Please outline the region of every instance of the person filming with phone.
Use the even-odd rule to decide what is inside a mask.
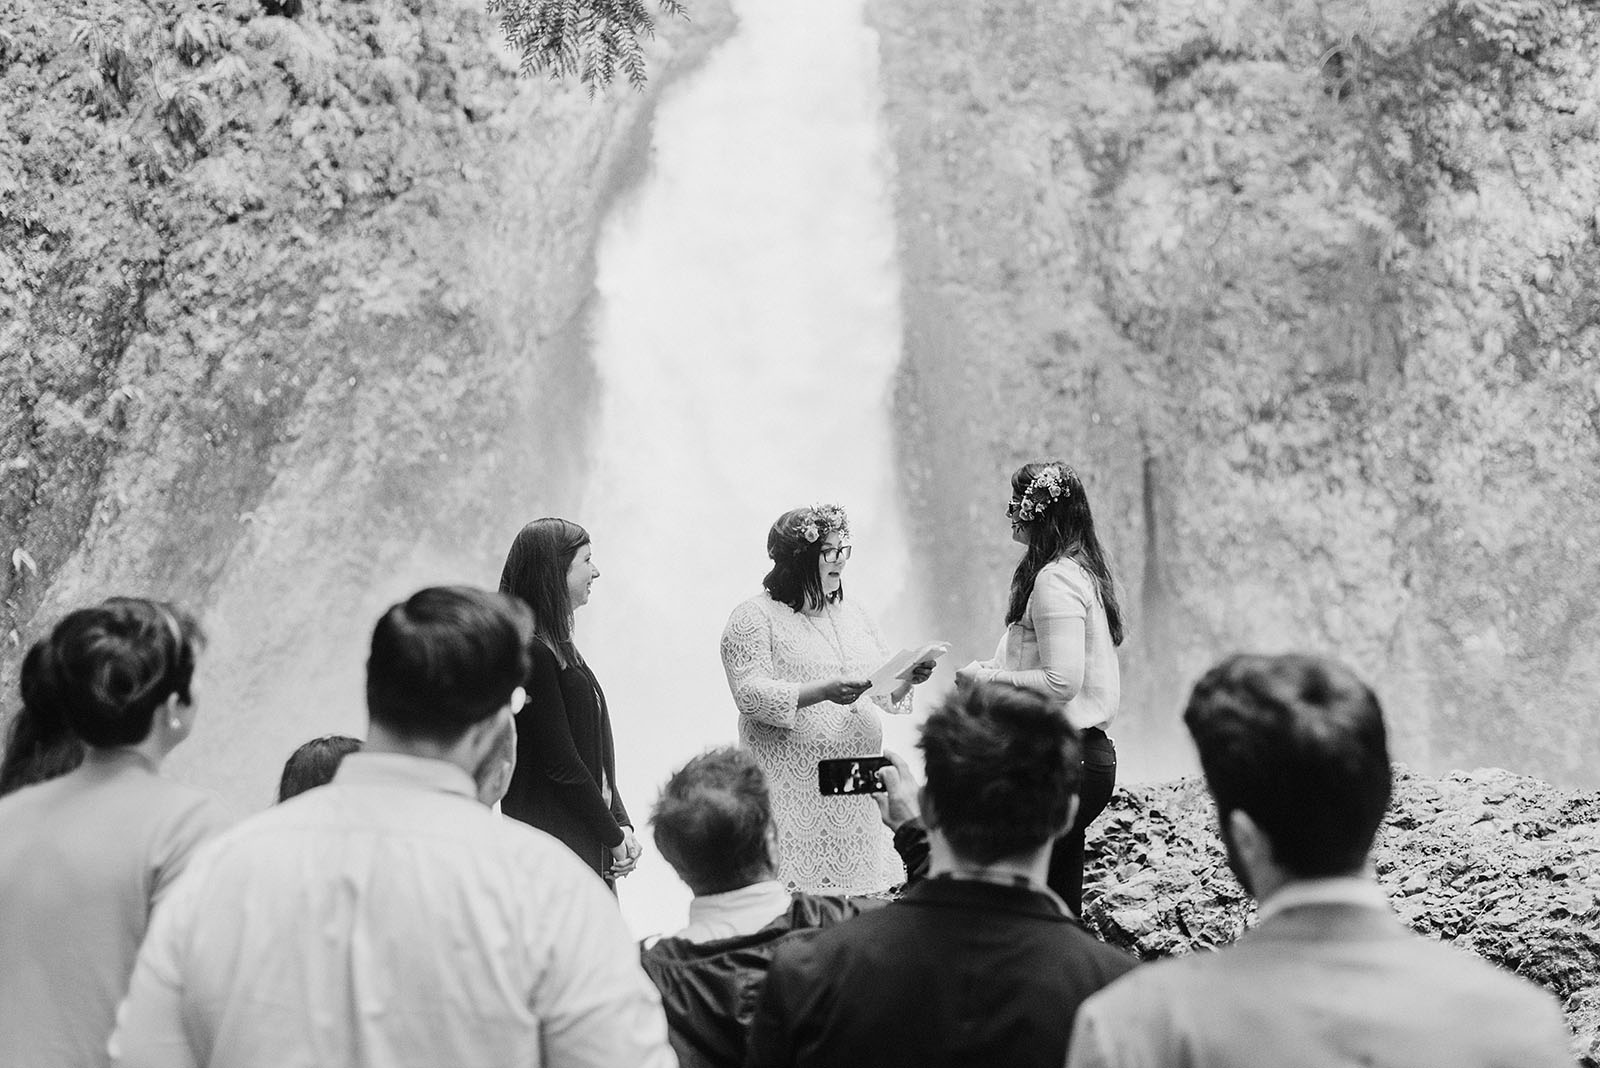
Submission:
[[[852,553],[848,520],[843,508],[831,504],[785,511],[767,532],[767,552],[773,566],[762,582],[765,590],[735,607],[721,638],[721,654],[730,689],[739,711],[739,736],[767,777],[778,838],[778,877],[787,887],[814,893],[880,893],[904,881],[903,870],[871,800],[863,793],[837,797],[820,795],[816,778],[818,760],[874,756],[881,753],[882,735],[879,713],[909,714],[912,688],[930,677],[933,660],[917,661],[887,694],[867,696],[872,673],[889,655],[871,615],[856,601],[846,600],[842,577]]]

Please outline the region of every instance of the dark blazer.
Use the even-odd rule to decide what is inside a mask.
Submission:
[[[1133,958],[1100,942],[1076,921],[1061,913],[1050,898],[1027,888],[934,878],[910,888],[901,900],[780,948],[773,962],[753,1022],[745,1064],[751,1068],[829,1068],[846,1065],[871,1065],[875,1068],[961,1066],[1062,1068],[1075,1012],[1082,1001],[1135,966]]]
[[[525,686],[529,699],[517,716],[517,763],[501,808],[503,813],[554,835],[603,877],[610,867],[610,848],[623,841],[623,826],[632,826],[616,784],[613,734],[603,690],[586,663],[578,662],[562,667],[553,651],[538,639],[532,643],[532,666]],[[600,791],[602,777],[611,783],[612,799],[608,806]]]

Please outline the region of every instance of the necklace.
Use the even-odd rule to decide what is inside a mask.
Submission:
[[[846,669],[846,658],[836,618],[825,604],[820,614],[826,615],[830,622],[832,635],[831,643],[838,656],[841,671]],[[818,622],[816,616],[807,614],[806,617],[816,631],[827,641],[829,635],[828,631],[824,631]]]

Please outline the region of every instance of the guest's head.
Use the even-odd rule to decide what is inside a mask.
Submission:
[[[849,523],[845,511],[837,505],[826,504],[786,511],[770,527],[767,538],[767,554],[774,564],[762,583],[772,598],[796,611],[819,607],[826,602],[843,600],[842,574],[851,555]]]
[[[361,740],[341,735],[328,735],[303,743],[287,760],[281,774],[278,795],[279,803],[315,787],[325,785],[331,781],[344,757],[363,748]]]
[[[1084,485],[1076,472],[1062,460],[1025,463],[1011,475],[1011,496],[1006,508],[1013,539],[1027,547],[1023,557],[1014,571],[1006,619],[1008,625],[1022,619],[1039,570],[1051,562],[1064,557],[1076,561],[1091,575],[1104,608],[1114,645],[1122,644],[1123,626],[1113,578],[1098,536]]]
[[[530,609],[515,597],[468,587],[427,588],[388,609],[375,626],[367,668],[367,702],[370,719],[367,749],[380,752],[396,751],[448,760],[474,775],[497,744],[497,735],[522,702],[533,624]]]
[[[1303,655],[1233,655],[1206,673],[1194,687],[1183,717],[1197,749],[1207,785],[1217,804],[1220,827],[1233,864],[1246,888],[1263,897],[1286,880],[1351,874],[1362,869],[1391,797],[1391,770],[1381,707],[1375,693],[1345,666],[1333,660]]]
[[[48,642],[42,640],[33,644],[25,655],[20,670],[19,686],[22,702],[9,727],[4,756],[0,760],[0,796],[30,785],[60,776],[76,768],[82,761],[84,745],[71,730],[52,689],[44,686],[43,669]]]
[[[711,750],[689,761],[668,780],[652,812],[653,837],[662,855],[696,895],[722,893],[775,877],[775,832],[767,780],[751,755],[743,749],[727,747]]]
[[[175,605],[138,598],[111,598],[97,606],[74,611],[62,619],[43,643],[33,668],[27,701],[57,709],[71,731],[92,748],[146,747],[157,761],[188,736],[198,709],[192,682],[204,638],[194,617]]]
[[[1076,808],[1082,755],[1076,731],[1042,693],[1002,683],[977,683],[957,690],[929,716],[920,733],[925,766],[922,813],[931,831],[942,837],[958,860],[987,866],[998,861],[1026,859],[1048,845],[1069,826]]]
[[[579,659],[572,638],[575,610],[588,602],[592,584],[601,572],[594,564],[590,536],[583,527],[566,519],[547,517],[528,522],[517,535],[507,555],[499,585],[500,591],[517,596],[533,610],[536,633],[570,662]]]

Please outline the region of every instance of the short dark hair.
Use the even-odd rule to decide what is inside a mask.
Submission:
[[[367,668],[366,697],[371,721],[400,736],[453,745],[473,725],[490,716],[507,703],[513,690],[524,683],[529,667],[528,643],[533,639],[533,621],[530,609],[515,597],[469,587],[426,588],[388,609],[375,626]]]
[[[588,533],[580,524],[558,517],[544,517],[527,523],[515,537],[505,560],[499,585],[499,591],[517,596],[532,609],[536,634],[543,639],[568,663],[582,662],[572,638],[574,616],[567,576],[577,552],[592,542]]]
[[[308,741],[295,750],[286,762],[281,775],[277,798],[280,803],[308,790],[330,783],[344,757],[361,749],[363,744],[360,740],[343,735],[328,735]]]
[[[140,598],[117,597],[68,614],[52,630],[39,657],[36,700],[55,705],[73,732],[91,747],[105,748],[143,743],[150,733],[156,709],[174,695],[185,705],[192,702],[191,686],[203,635],[197,621],[183,609],[167,603]]]
[[[1229,657],[1202,676],[1193,690],[1183,715],[1224,826],[1231,811],[1244,811],[1267,834],[1275,861],[1297,878],[1311,878],[1351,873],[1363,866],[1392,795],[1392,775],[1381,708],[1376,694],[1349,669],[1335,660],[1297,654],[1270,656],[1240,654]]]
[[[767,841],[772,815],[768,784],[762,771],[748,751],[731,746],[708,751],[692,759],[668,779],[652,812],[653,837],[663,856],[695,894],[712,894],[737,889],[773,876],[774,868]]]
[[[961,687],[930,715],[922,728],[920,746],[925,758],[926,790],[933,804],[938,827],[953,850],[966,861],[985,864],[1026,853],[1054,839],[1067,828],[1069,812],[1081,778],[1081,751],[1078,733],[1043,693],[992,681]]]

